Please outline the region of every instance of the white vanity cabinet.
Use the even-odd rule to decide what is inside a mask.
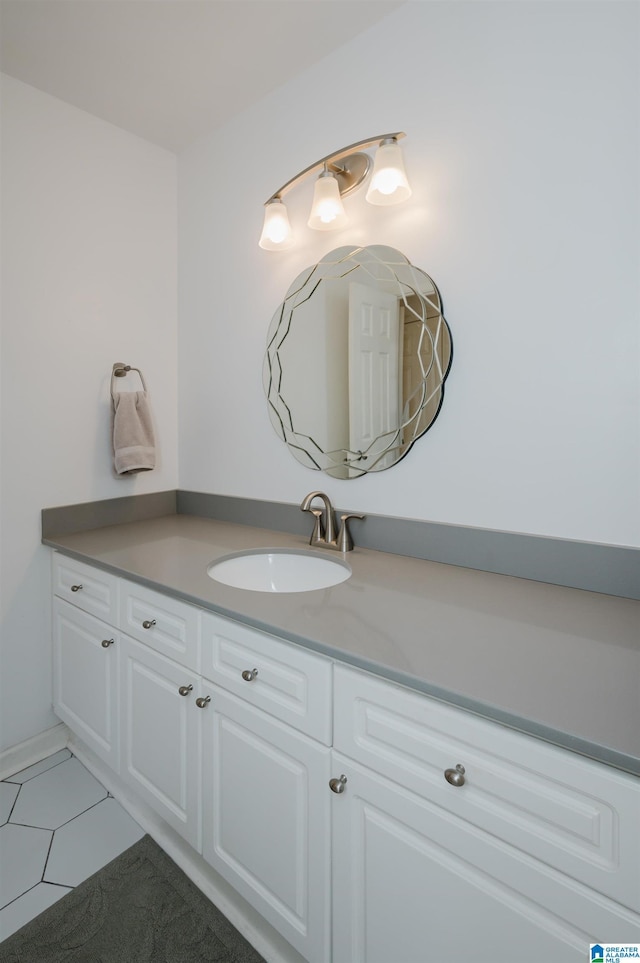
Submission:
[[[640,794],[637,780],[364,673],[337,664],[334,677],[335,718],[333,770],[336,791],[333,802],[333,963],[415,963],[424,959],[476,960],[482,963],[537,963],[541,958],[556,963],[583,963],[590,944],[613,932],[620,942],[636,940],[640,931]]]
[[[584,963],[588,939],[570,928],[554,912],[535,902],[521,886],[522,876],[529,868],[504,850],[427,801],[336,753],[334,757],[335,772],[347,777],[343,796],[334,803],[333,963],[420,963],[424,960],[474,961],[483,963],[535,963],[545,959],[554,963]]]
[[[121,747],[121,777],[174,829],[196,850],[200,850],[201,772],[200,740],[201,728],[200,711],[195,701],[202,697],[202,680],[198,674],[180,665],[133,639],[123,636],[120,655]]]
[[[321,743],[330,746],[332,739],[332,662],[305,649],[234,621],[209,613],[202,613],[202,674],[239,697]]]
[[[255,907],[310,963],[328,963],[330,956],[330,768],[332,664],[329,660],[250,628],[210,614],[203,615],[203,672],[219,683],[204,688],[212,701],[203,716],[203,857]]]
[[[55,709],[74,732],[118,772],[121,779],[274,926],[311,963],[330,963],[330,751],[332,724],[332,662],[294,645],[131,582],[89,568],[82,574],[67,558],[55,554],[53,583],[60,584],[63,570],[67,595],[75,600],[82,575],[112,626],[57,598],[54,603],[55,625],[56,690],[81,709],[70,711],[57,695]],[[95,697],[103,689],[114,702],[109,714],[111,757],[95,736],[106,696]],[[108,609],[97,588],[104,574],[111,587]],[[98,658],[105,654],[115,656],[108,674]],[[104,650],[100,641],[107,636],[114,641]]]
[[[198,608],[135,583],[119,580],[119,624],[123,632],[148,646],[155,651],[196,672],[200,672],[200,623],[201,613]]]
[[[330,956],[330,804],[328,788],[331,750],[215,686],[206,688],[212,703],[203,727],[204,766],[203,771],[203,857],[253,905],[310,963],[328,963]]]
[[[432,958],[483,963],[584,963],[590,941],[636,942],[640,934],[640,780],[629,775],[229,619],[56,554],[54,558],[54,701],[59,718],[159,815],[220,875],[310,963],[425,963]]]
[[[201,729],[202,681],[200,675],[200,629],[201,611],[196,607],[127,580],[119,580],[119,620],[123,635],[120,662],[121,736],[121,777],[174,829],[199,852],[201,844]]]
[[[115,577],[64,557],[56,556],[53,573],[54,592],[53,613],[53,702],[56,713],[98,756],[117,772],[119,768],[118,718],[119,710],[118,687],[119,635],[114,625],[117,620],[117,581]]]
[[[108,624],[115,626],[118,622],[118,577],[76,560],[54,553],[53,558],[52,579],[54,596],[63,599]]]

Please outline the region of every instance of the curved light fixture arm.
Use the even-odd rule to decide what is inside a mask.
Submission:
[[[313,172],[321,170],[326,165],[329,170],[337,175],[340,186],[340,193],[344,195],[359,185],[366,175],[369,168],[368,162],[362,172],[348,172],[352,175],[348,179],[351,183],[340,183],[340,174],[344,172],[346,168],[340,168],[337,162],[358,153],[362,150],[379,144],[383,141],[391,139],[401,139],[407,135],[401,131],[380,135],[357,142],[332,153],[311,165],[293,177],[267,199],[265,205],[280,199],[292,188]],[[359,178],[353,183],[354,176]]]

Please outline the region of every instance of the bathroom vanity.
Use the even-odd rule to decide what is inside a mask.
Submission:
[[[105,767],[101,775],[153,812],[184,845],[170,852],[189,871],[190,853],[201,854],[214,879],[221,877],[309,963],[421,963],[432,958],[500,963],[585,963],[590,942],[640,940],[640,739],[638,602],[357,549],[346,557],[352,577],[328,589],[275,595],[220,585],[206,575],[215,558],[251,547],[307,548],[296,536],[193,517],[173,516],[47,539],[53,551],[54,710],[73,732],[73,746]]]

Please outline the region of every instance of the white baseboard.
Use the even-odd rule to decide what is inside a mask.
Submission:
[[[264,958],[267,963],[305,963],[303,957],[255,910],[189,845],[98,757],[70,732],[68,746],[71,751],[116,799],[145,832],[150,835],[161,848]]]
[[[5,779],[67,746],[70,733],[68,728],[65,724],[61,723],[25,741],[0,752],[0,780]]]

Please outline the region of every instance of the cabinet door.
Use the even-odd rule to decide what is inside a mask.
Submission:
[[[200,713],[194,702],[199,695],[199,676],[123,635],[121,657],[121,775],[157,813],[196,849],[200,848]]]
[[[113,628],[64,601],[56,598],[53,607],[53,645],[54,661],[53,672],[55,712],[82,741],[114,769],[118,771],[118,704],[117,671],[119,652],[119,637]]]
[[[212,698],[204,716],[203,745],[203,854],[206,860],[240,892],[310,963],[322,963],[329,959],[330,792],[328,787],[330,750],[213,685],[205,690]]]
[[[539,963],[543,960],[566,963],[582,963],[588,957],[589,937],[564,923],[556,911],[545,909],[530,891],[537,883],[526,880],[527,860],[516,853],[506,854],[503,844],[492,845],[488,837],[409,792],[334,753],[333,777],[347,776],[343,792],[332,797],[333,867],[334,963],[426,963],[433,960],[472,961],[481,963]],[[554,884],[543,878],[538,884],[538,899],[543,896],[545,883]]]

